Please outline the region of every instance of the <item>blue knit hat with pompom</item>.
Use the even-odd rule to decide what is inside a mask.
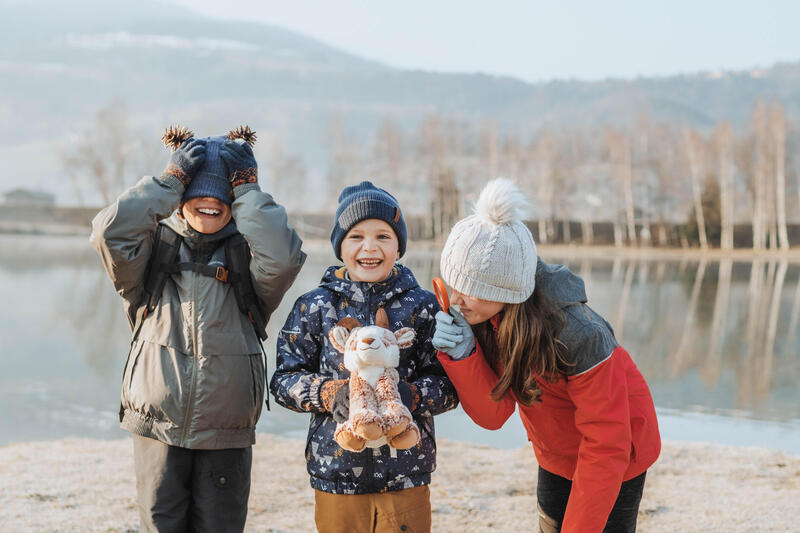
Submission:
[[[230,181],[227,175],[227,169],[222,159],[219,155],[219,151],[226,140],[225,136],[205,137],[206,145],[206,158],[204,164],[186,188],[181,201],[185,202],[193,198],[208,197],[215,198],[230,206],[233,201],[233,193]]]

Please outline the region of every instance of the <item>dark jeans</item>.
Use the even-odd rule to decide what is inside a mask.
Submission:
[[[549,472],[539,467],[538,474],[537,498],[540,511],[546,514],[550,521],[540,516],[540,531],[547,532],[558,532],[562,524],[572,484],[570,480]],[[646,472],[638,476],[622,483],[617,499],[609,516],[603,533],[635,533],[639,505],[641,500],[645,481]]]
[[[242,532],[245,526],[250,487],[250,476],[252,457],[252,447],[220,450],[194,450],[171,446],[150,438],[134,435],[134,455],[138,504],[142,531],[153,532]]]

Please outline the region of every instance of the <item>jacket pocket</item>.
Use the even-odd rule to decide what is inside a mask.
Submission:
[[[129,374],[128,401],[130,407],[142,415],[163,421],[168,421],[177,426],[183,423],[188,391],[190,387],[193,362],[191,358],[173,349],[148,342],[143,340],[140,345],[140,351],[131,367]]]

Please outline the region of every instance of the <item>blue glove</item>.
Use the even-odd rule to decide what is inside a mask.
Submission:
[[[190,138],[182,143],[171,155],[170,160],[162,176],[172,176],[179,180],[184,186],[188,186],[192,179],[203,165],[206,158],[206,140]]]
[[[475,339],[471,327],[463,316],[456,310],[451,307],[451,314],[440,311],[435,315],[436,323],[436,328],[432,340],[433,346],[438,350],[448,354],[452,359],[457,360],[463,359],[472,354],[475,348]]]
[[[220,156],[223,160],[227,168],[232,187],[250,183],[257,183],[257,163],[250,145],[243,141],[235,140],[227,140],[220,149]]]

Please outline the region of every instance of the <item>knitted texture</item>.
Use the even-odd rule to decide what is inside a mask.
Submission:
[[[522,207],[525,203],[524,195],[509,180],[497,179],[488,183],[481,193],[473,214],[455,224],[449,235],[441,255],[440,268],[442,276],[448,285],[466,295],[487,300],[508,303],[522,303],[534,292],[537,258],[536,248],[532,235],[522,221]]]
[[[233,200],[233,196],[231,184],[228,178],[227,169],[219,153],[222,146],[226,139],[222,136],[206,137],[206,158],[204,164],[188,185],[182,199],[183,203],[193,198],[204,197],[213,197],[231,206]]]
[[[348,231],[356,224],[367,219],[377,219],[385,221],[394,231],[398,239],[399,247],[399,254],[402,258],[406,248],[407,238],[407,231],[405,222],[397,200],[389,193],[383,189],[376,187],[369,181],[364,181],[357,185],[344,188],[339,197],[339,204],[335,216],[334,224],[331,234],[331,240],[336,257],[341,260],[341,244]]]

